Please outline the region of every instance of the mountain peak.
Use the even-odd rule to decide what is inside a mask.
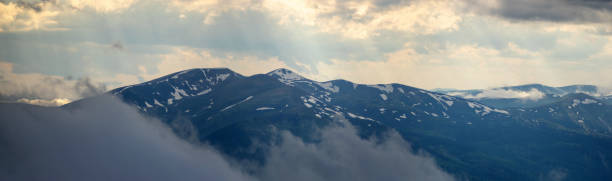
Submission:
[[[279,68],[268,73],[265,75],[271,76],[276,78],[280,81],[288,85],[292,85],[293,83],[293,81],[302,80],[303,80],[307,79],[298,74],[288,69],[283,68]]]
[[[110,91],[113,94],[120,94],[126,90],[134,90],[134,92],[147,92],[151,87],[155,87],[159,90],[153,95],[149,95],[149,98],[155,98],[160,101],[165,100],[170,104],[174,101],[182,99],[182,97],[201,95],[205,94],[211,91],[213,87],[226,82],[243,78],[243,76],[227,68],[194,68],[176,72],[152,80],[138,84],[118,88]],[[149,102],[155,102],[150,99]]]
[[[295,74],[294,72],[286,68],[279,68],[277,69],[276,69],[267,73],[267,75],[276,74],[280,74],[278,73],[285,74]]]
[[[226,77],[231,76],[243,77],[239,74],[231,70],[232,69],[221,67],[223,68],[196,68],[188,69],[172,73],[150,81],[150,82],[165,81],[169,79],[186,78],[198,78],[202,76],[209,77],[207,76],[216,75],[222,75]]]

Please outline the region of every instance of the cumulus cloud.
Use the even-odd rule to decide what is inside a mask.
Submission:
[[[410,146],[395,132],[382,142],[375,140],[364,140],[358,137],[355,129],[349,125],[343,126],[331,126],[320,131],[320,143],[306,143],[287,132],[282,132],[282,144],[272,147],[264,166],[257,171],[257,176],[263,180],[277,181],[286,180],[306,181],[313,180],[388,180],[455,180],[452,176],[440,169],[432,158],[427,156],[423,153],[412,153]]]
[[[172,52],[166,54],[160,55],[161,62],[156,66],[158,73],[155,74],[151,73],[142,77],[152,78],[195,67],[205,68],[226,67],[232,69],[232,70],[245,75],[249,75],[265,73],[271,70],[279,68],[284,68],[289,66],[285,62],[281,61],[276,57],[265,59],[261,59],[255,56],[228,54],[215,55],[211,50],[203,49],[180,47],[175,47]],[[145,72],[149,72],[146,69]]]
[[[290,1],[268,0],[261,1],[239,0],[224,1],[198,0],[191,1],[175,0],[170,3],[171,7],[175,8],[182,12],[198,12],[204,15],[204,24],[210,24],[222,13],[233,10],[243,11],[247,10],[254,11],[260,11],[278,19],[278,24],[285,25],[303,25],[315,27],[316,31],[337,34],[348,38],[365,39],[377,34],[381,30],[388,30],[408,32],[422,34],[431,34],[437,32],[456,29],[458,23],[461,19],[456,12],[457,2],[446,0],[426,1],[422,0],[405,3],[399,1],[384,3],[376,1],[334,1],[320,0],[314,1],[296,0]]]
[[[35,99],[21,98],[17,100],[17,102],[29,104],[45,106],[60,106],[71,102],[71,100],[64,98],[55,98],[50,100],[44,99]]]
[[[52,1],[48,0],[36,0],[32,1],[12,0],[0,1],[0,32],[29,31],[33,30],[54,31],[61,31],[68,30],[70,28],[59,26],[63,24],[67,24],[67,22],[60,22],[65,20],[66,16],[72,16],[77,11],[91,10],[98,13],[115,13],[120,12],[132,6],[138,0],[107,0],[103,1],[89,0],[56,0]]]
[[[160,122],[142,117],[136,110],[111,97],[103,97],[94,102],[84,102],[77,108],[70,110],[11,104],[0,104],[0,112],[2,116],[0,123],[0,144],[3,148],[0,152],[0,180],[228,180],[235,181],[251,179],[240,171],[231,167],[217,152],[209,148],[190,144],[175,136],[171,130]]]
[[[73,8],[81,10],[84,9],[89,8],[96,11],[96,12],[107,13],[118,12],[128,8],[133,4],[139,0],[107,0],[103,1],[91,0],[66,0],[63,3]]]
[[[306,75],[317,80],[328,80],[341,78],[356,82],[369,84],[386,83],[400,83],[429,89],[443,87],[448,87],[465,89],[484,88],[488,85],[517,84],[539,80],[557,80],[559,75],[546,68],[548,62],[539,59],[529,60],[516,57],[503,56],[503,51],[477,45],[445,45],[445,48],[432,49],[427,52],[418,51],[419,47],[407,43],[403,49],[387,54],[383,60],[363,61],[334,59],[328,62],[318,62],[314,67],[318,72]],[[529,75],[519,73],[527,71],[532,73]],[[378,72],[373,75],[369,72]]]
[[[469,12],[463,8],[485,9],[487,14],[500,13],[511,1],[434,0],[398,1],[390,0],[318,1],[236,0],[225,1],[209,0],[177,0],[169,1],[147,0],[118,0],[101,2],[85,0],[41,1],[42,5],[54,2],[53,6],[26,5],[20,5],[13,1],[2,1],[6,11],[0,11],[0,24],[13,25],[21,16],[14,12],[42,13],[60,11],[59,15],[50,18],[68,31],[6,32],[0,35],[6,41],[0,44],[0,59],[18,64],[22,71],[64,76],[71,75],[85,75],[115,86],[138,83],[183,68],[222,66],[231,68],[242,74],[262,73],[278,67],[290,67],[309,77],[323,81],[340,78],[369,84],[397,82],[427,89],[442,87],[473,89],[538,82],[549,85],[590,84],[611,84],[607,74],[612,68],[609,62],[612,38],[590,33],[602,30],[599,26],[561,21],[522,21],[518,19],[502,18]],[[516,1],[517,6],[528,6],[533,3],[554,6],[562,4],[587,8],[592,8],[602,4],[598,2],[585,3],[576,1]],[[199,61],[178,61],[180,56],[193,56]],[[160,63],[169,67],[157,68]],[[129,19],[122,12],[130,12]],[[244,68],[265,66],[270,68]]]
[[[415,33],[413,34],[431,34],[444,31],[451,31],[456,29],[461,18],[456,8],[459,5],[454,1],[439,0],[433,1],[424,1],[420,0],[407,3],[401,3],[397,2],[383,8],[378,6],[375,2],[367,1],[287,1],[267,0],[262,3],[264,8],[271,14],[280,18],[279,24],[299,23],[318,27],[320,31],[330,33],[339,34],[346,37],[359,39],[368,38],[374,35],[378,35],[379,31],[386,30]]]
[[[313,65],[313,72],[304,72],[303,74],[316,80],[346,79],[355,82],[368,84],[387,83],[399,83],[427,89],[446,87],[461,89],[484,89],[488,87],[499,87],[505,85],[516,85],[537,82],[541,82],[548,85],[558,86],[576,84],[608,85],[611,81],[604,75],[612,66],[602,56],[588,57],[578,60],[559,60],[550,58],[554,53],[545,50],[541,51],[532,51],[513,43],[508,43],[499,48],[476,44],[430,44],[406,43],[402,49],[385,54],[384,58],[374,60],[334,59],[326,62],[320,61]]]
[[[55,106],[67,103],[69,101],[101,94],[106,91],[106,87],[104,84],[96,83],[87,78],[74,79],[58,76],[47,75],[34,73],[27,73],[21,74],[13,72],[13,64],[5,62],[0,62],[0,100],[5,102],[9,101],[14,103],[14,101],[42,105],[55,105]]]
[[[0,2],[0,32],[11,31],[19,31],[42,30],[63,30],[65,29],[56,26],[58,23],[55,18],[56,18],[60,12],[53,8],[53,4],[48,2],[43,1],[38,3],[27,3],[5,2]]]

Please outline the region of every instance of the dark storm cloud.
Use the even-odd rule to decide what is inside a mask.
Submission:
[[[568,22],[583,23],[591,22],[604,23],[608,23],[612,22],[612,1],[608,0],[498,0],[498,6],[482,6],[480,0],[468,0],[470,6],[478,11],[488,13],[512,20],[539,21]]]
[[[143,118],[135,110],[113,98],[106,97],[98,99],[94,102],[80,104],[79,108],[69,111],[58,108],[44,108],[25,105],[11,104],[0,104],[0,111],[0,148],[0,180],[232,180],[249,180],[245,175],[234,169],[216,152],[207,148],[192,145],[178,138],[166,127],[159,122]]]
[[[321,142],[316,144],[310,143],[305,143],[300,139],[286,132],[282,133],[282,144],[272,148],[269,155],[265,166],[258,171],[261,180],[275,181],[290,180],[299,181],[324,180],[333,181],[350,180],[354,181],[381,180],[391,181],[398,180],[427,180],[431,181],[448,180],[455,180],[452,176],[440,169],[433,159],[421,153],[412,154],[410,147],[397,133],[393,133],[382,143],[375,140],[364,140],[358,137],[354,128],[350,126],[332,126],[321,131]]]
[[[612,10],[612,0],[567,0],[569,4],[588,7],[595,9],[599,9]]]

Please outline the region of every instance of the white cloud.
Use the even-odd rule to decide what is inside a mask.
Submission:
[[[41,10],[36,10],[32,8],[28,7],[24,7],[12,2],[5,3],[0,1],[0,32],[13,31],[47,30],[65,30],[64,28],[56,27],[58,23],[56,18],[60,12],[55,9],[53,3],[43,2],[37,3],[33,5]]]
[[[156,66],[159,73],[144,75],[148,79],[187,69],[192,68],[209,68],[224,67],[229,68],[243,75],[249,75],[265,73],[274,69],[288,67],[285,63],[277,58],[261,59],[254,56],[249,56],[227,53],[220,55],[213,55],[213,52],[209,50],[203,49],[180,47],[175,47],[171,53],[160,55],[161,62]]]
[[[560,22],[518,22],[464,11],[467,5],[464,1],[448,0],[397,2],[319,0],[315,1],[235,0],[228,1],[208,0],[142,1],[133,0],[96,2],[85,0],[66,0],[52,6],[44,2],[40,12],[12,3],[1,3],[0,28],[6,31],[56,29],[55,25],[73,28],[67,32],[42,32],[38,34],[4,34],[15,38],[8,38],[0,54],[2,59],[45,74],[86,75],[115,86],[133,84],[182,69],[198,67],[228,67],[247,75],[266,72],[278,67],[292,67],[308,77],[323,81],[341,78],[363,83],[383,83],[396,82],[428,89],[442,87],[471,89],[530,83],[540,83],[549,85],[588,84],[612,84],[607,74],[612,68],[608,60],[612,57],[609,38],[591,33],[599,28],[590,24],[571,24]],[[59,12],[59,16],[43,16],[24,27],[15,26],[25,12],[37,14]],[[124,51],[109,50],[108,41],[124,43]],[[134,13],[128,18],[112,12],[127,12]],[[69,34],[65,39],[52,33]],[[69,10],[70,3],[74,3],[77,10]],[[494,8],[500,4],[492,3],[487,5]],[[77,9],[90,9],[97,13]],[[173,47],[168,49],[155,47]],[[107,46],[99,47],[92,44]]]
[[[422,152],[412,153],[410,145],[403,140],[400,135],[395,132],[391,133],[385,140],[364,140],[359,137],[355,128],[349,125],[339,126],[334,125],[323,129],[320,133],[320,143],[307,143],[287,132],[282,133],[282,142],[278,145],[273,146],[266,159],[266,165],[255,172],[261,180],[275,181],[290,180],[300,181],[325,180],[335,181],[346,180],[364,181],[371,180],[386,180],[390,181],[409,180],[429,180],[433,181],[454,180],[453,176],[440,169],[432,158]]]
[[[243,10],[249,7],[253,4],[251,0],[197,0],[173,0],[168,3],[173,8],[177,8],[183,12],[187,12],[192,11],[204,13],[213,11],[217,12],[221,10],[221,11],[225,11],[231,9],[239,9]]]
[[[516,98],[520,99],[537,100],[542,98],[546,95],[536,89],[532,89],[529,91],[508,90],[500,89],[487,89],[482,91],[482,92],[475,95],[464,95],[461,97],[472,99],[493,98]]]
[[[233,10],[243,11],[247,9],[253,8],[254,5],[256,5],[254,1],[250,0],[173,0],[169,2],[169,10],[178,10],[181,14],[178,16],[182,19],[187,16],[183,13],[190,12],[196,12],[204,14],[203,23],[206,24],[210,24],[214,23],[216,18],[222,13]]]
[[[514,55],[522,56],[533,57],[541,56],[539,52],[536,52],[525,49],[519,46],[512,42],[508,42],[507,47],[508,52]]]
[[[43,105],[51,106],[64,104],[70,101],[103,93],[107,89],[104,85],[92,82],[89,78],[75,79],[68,79],[64,77],[40,74],[36,73],[26,73],[22,74],[13,72],[13,64],[0,61],[0,97],[4,101],[12,101]]]
[[[247,10],[260,11],[277,18],[279,24],[288,26],[303,25],[314,27],[315,32],[322,32],[336,34],[349,38],[364,39],[378,34],[378,31],[387,30],[406,32],[417,34],[431,34],[442,31],[451,31],[457,29],[457,24],[461,19],[458,10],[461,3],[453,0],[439,0],[431,1],[425,0],[413,1],[408,4],[402,4],[388,8],[377,7],[375,3],[370,1],[351,1],[317,0],[313,1],[301,0],[266,0],[262,1],[240,0],[223,1],[223,4],[216,0],[197,0],[191,1],[175,0],[170,2],[170,6],[182,12],[198,12],[204,14],[204,24],[211,24],[220,13],[232,10],[242,11]]]
[[[389,53],[382,59],[361,61],[348,59],[333,59],[329,61],[319,61],[313,65],[314,71],[303,73],[309,77],[322,81],[341,78],[365,84],[388,83],[400,83],[427,89],[440,88],[475,89],[484,89],[490,87],[498,87],[506,85],[516,85],[532,83],[540,83],[553,86],[562,86],[574,84],[591,84],[603,86],[612,85],[612,80],[605,75],[612,67],[607,60],[612,57],[604,47],[597,55],[583,59],[577,59],[559,60],[553,57],[556,52],[563,52],[564,48],[552,50],[531,50],[513,42],[506,43],[505,47],[497,48],[476,44],[455,44],[448,42],[444,44],[424,44],[416,42],[405,44],[403,48],[395,52]]]
[[[66,0],[66,4],[73,8],[80,9],[90,8],[96,11],[96,12],[105,13],[119,12],[128,8],[133,4],[139,0],[102,0],[104,1],[97,0]]]
[[[59,25],[69,24],[68,19],[75,16],[79,16],[79,11],[89,9],[99,13],[112,13],[121,12],[137,2],[139,0],[106,0],[102,1],[94,0],[59,0],[55,1],[25,2],[20,3],[10,2],[0,2],[0,32],[15,31],[29,31],[33,30],[54,31],[65,31],[69,29]]]
[[[426,0],[413,1],[409,4],[404,4],[386,9],[380,10],[372,2],[366,1],[358,2],[354,1],[345,3],[334,1],[287,1],[267,0],[262,3],[265,10],[280,18],[279,24],[299,23],[317,27],[319,31],[336,34],[350,38],[362,39],[377,35],[380,30],[389,30],[405,32],[416,34],[431,34],[443,31],[451,31],[458,28],[457,23],[462,20],[456,9],[459,4],[455,1],[446,0],[424,1]],[[346,9],[338,8],[346,6]],[[351,18],[344,18],[347,16]]]
[[[388,54],[383,60],[369,61],[339,60],[335,59],[328,62],[320,62],[315,65],[317,73],[307,75],[318,80],[325,80],[343,78],[357,82],[370,84],[383,83],[400,83],[427,89],[445,87],[462,88],[466,89],[483,88],[494,85],[516,84],[551,79],[555,74],[547,72],[549,68],[537,69],[546,66],[547,62],[538,59],[530,60],[503,56],[499,50],[473,45],[447,45],[445,49],[439,49],[427,54],[418,52],[408,43],[402,50]]]
[[[414,153],[411,148],[398,133],[392,132],[382,139],[363,140],[357,134],[357,130],[349,125],[327,127],[321,130],[318,143],[307,143],[285,131],[279,133],[282,140],[266,151],[265,165],[232,165],[234,160],[223,156],[211,147],[197,143],[190,143],[176,136],[172,130],[160,121],[143,117],[136,109],[111,96],[102,96],[91,100],[78,103],[78,107],[58,108],[49,108],[12,104],[0,104],[0,113],[6,121],[0,121],[0,139],[4,141],[3,153],[0,157],[3,163],[0,167],[0,180],[105,180],[109,178],[116,180],[229,180],[233,181],[250,180],[376,180],[455,180],[452,176],[439,168],[434,160],[422,152]],[[254,171],[252,176],[242,171],[249,169]]]
[[[19,9],[15,3],[11,3],[3,4],[5,3],[0,3],[0,24],[4,25],[13,22],[18,14],[22,11],[23,11],[20,7]]]
[[[41,99],[35,99],[21,98],[17,100],[17,102],[29,104],[44,106],[60,106],[71,102],[71,100],[64,98],[55,98],[51,100]]]
[[[179,138],[165,125],[159,121],[143,117],[133,108],[112,97],[102,97],[93,102],[81,102],[77,109],[43,108],[10,104],[0,104],[0,114],[4,120],[0,122],[0,138],[3,142],[3,152],[0,156],[4,163],[0,167],[0,180],[64,180],[68,181],[87,180],[221,180],[235,181],[254,180],[232,166],[216,151],[209,147],[191,144]]]
[[[64,101],[53,101],[57,99],[66,99],[71,101],[94,95],[81,88],[86,87],[84,81],[99,89],[92,91],[100,93],[108,89],[140,83],[175,72],[193,68],[203,68],[226,67],[244,75],[250,75],[264,73],[279,68],[289,68],[287,64],[275,57],[263,59],[256,56],[242,55],[235,53],[226,53],[205,49],[184,47],[162,46],[158,48],[163,51],[139,52],[133,51],[131,46],[126,47],[122,50],[114,50],[110,45],[90,42],[85,42],[72,46],[51,46],[54,50],[74,51],[72,55],[76,59],[77,67],[82,75],[88,75],[88,79],[73,79],[60,76],[37,73],[15,73],[13,69],[14,63],[0,62],[0,79],[3,83],[0,87],[0,96],[7,101],[18,101],[43,105],[60,104]],[[117,68],[126,69],[122,71],[101,69],[95,66],[108,61],[107,59],[113,59],[121,62],[130,61],[140,61],[139,65],[130,64],[133,68],[122,66]],[[132,73],[123,73],[133,69]]]
[[[599,52],[590,56],[589,58],[594,59],[607,59],[611,57],[612,57],[612,37],[607,37],[607,41],[606,42]]]

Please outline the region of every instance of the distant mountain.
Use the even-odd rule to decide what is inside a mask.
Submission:
[[[549,126],[553,128],[588,134],[593,133],[593,134],[612,135],[612,123],[610,119],[612,116],[612,108],[602,101],[583,93],[576,93],[574,94],[569,94],[561,98],[561,101],[550,104],[527,109],[518,109],[512,112],[516,117],[534,125],[542,125]]]
[[[610,106],[598,99],[585,94],[569,94],[560,97],[556,93],[572,91],[588,91],[592,89],[582,86],[559,88],[553,88],[540,85],[531,85],[503,88],[509,90],[535,90],[552,94],[549,102],[540,102],[533,108],[498,108],[488,105],[481,99],[464,98],[398,84],[381,84],[371,85],[357,84],[344,80],[336,80],[321,82],[310,80],[286,69],[278,69],[265,74],[243,76],[228,69],[191,69],[175,73],[150,81],[135,85],[118,88],[109,93],[136,107],[144,114],[157,117],[172,127],[176,133],[185,138],[209,143],[228,155],[238,159],[263,161],[267,147],[252,147],[254,142],[269,143],[273,141],[275,130],[286,130],[307,141],[316,142],[316,130],[337,121],[347,121],[356,127],[361,137],[366,138],[380,134],[392,129],[398,132],[417,149],[422,149],[432,155],[443,169],[461,178],[472,180],[537,180],[552,170],[559,169],[565,170],[569,180],[609,180],[612,175],[608,165],[612,165],[612,141],[609,127],[611,123]],[[84,99],[64,106],[65,109],[74,109],[84,101],[95,101],[95,99]]]
[[[454,89],[434,89],[433,91],[445,94],[453,95],[480,102],[486,105],[499,108],[527,108],[540,106],[556,102],[562,100],[562,97],[569,94],[582,93],[597,97],[603,99],[604,94],[602,94],[598,87],[591,85],[574,85],[559,87],[554,87],[537,84],[525,84],[527,85],[511,86],[488,89],[460,90]]]
[[[502,90],[510,90],[527,92],[535,89],[536,90],[544,94],[561,95],[572,93],[576,93],[597,94],[598,92],[598,87],[591,85],[574,85],[559,87],[553,87],[540,84],[524,84],[526,85],[510,86],[500,87],[491,89],[496,90],[494,89]],[[486,90],[478,89],[469,90],[449,89],[434,89],[433,91],[447,94],[456,92],[467,93],[471,94],[475,96],[476,94],[481,93]]]
[[[612,95],[610,95],[606,96],[600,97],[600,99],[610,105],[612,105]]]

